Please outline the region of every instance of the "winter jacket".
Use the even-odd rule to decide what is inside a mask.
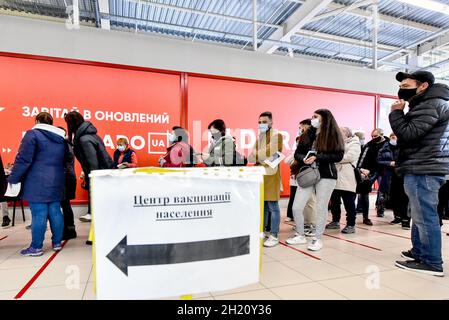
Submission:
[[[357,167],[369,170],[371,175],[377,175],[379,171],[379,165],[377,161],[378,154],[381,148],[389,141],[389,137],[383,137],[386,139],[382,142],[378,143],[372,140],[363,146],[358,163],[357,162]]]
[[[66,158],[64,167],[65,181],[65,186],[63,200],[70,200],[75,199],[76,195],[76,191],[77,181],[74,165],[75,165],[75,157],[73,151],[73,147],[66,140]]]
[[[389,118],[391,127],[398,139],[398,144],[399,152],[397,164],[399,174],[430,175],[444,175],[449,174],[449,87],[443,84],[434,84],[423,93],[416,96],[409,102],[409,112],[405,114],[402,110],[395,110],[390,113]]]
[[[339,162],[343,159],[344,151],[329,152],[325,153],[321,152],[317,153],[316,158],[316,163],[317,163],[321,178],[326,179],[332,179],[337,180],[337,172],[336,168],[335,163]],[[295,159],[298,161],[300,168],[306,166],[304,159],[308,152],[311,150],[316,139],[316,135],[312,133],[309,140],[306,141],[306,143],[299,143],[296,151],[295,152]]]
[[[229,166],[233,165],[234,161],[234,155],[235,147],[234,139],[229,136],[222,136],[221,138],[211,144],[209,148],[209,153],[210,157],[203,161],[208,166]]]
[[[122,152],[117,149],[114,153],[113,156],[114,165],[113,166],[115,170],[119,164],[124,163],[128,163],[130,168],[134,168],[137,167],[137,157],[135,151],[133,150],[129,147],[127,147],[127,149]]]
[[[167,153],[162,157],[164,161],[162,167],[187,167],[194,166],[196,162],[196,157],[194,154],[193,148],[188,144],[182,141],[180,141],[173,144],[167,148]]]
[[[0,202],[4,202],[5,201],[4,196],[5,193],[7,188],[7,182],[6,178],[3,164],[2,159],[0,154]]]
[[[391,181],[392,177],[395,173],[395,167],[390,166],[392,161],[397,161],[398,153],[398,147],[394,146],[389,143],[386,143],[383,148],[379,152],[378,159],[378,163],[380,167],[379,173],[381,177],[379,188],[380,193],[389,193],[390,191]]]
[[[248,157],[248,161],[264,167],[266,171],[264,178],[264,201],[276,201],[280,200],[280,193],[282,180],[281,179],[281,170],[279,166],[274,169],[264,163],[265,160],[271,158],[277,151],[282,152],[283,142],[283,137],[281,133],[274,129],[270,129],[269,131],[260,134],[252,152]]]
[[[109,169],[113,169],[113,161],[107,152],[102,139],[97,134],[97,129],[89,122],[83,122],[76,132],[73,143],[73,150],[76,158],[80,163],[84,173],[87,178],[91,171],[96,170]],[[89,186],[89,179],[86,179],[86,185]]]
[[[7,181],[13,184],[22,182],[22,198],[30,202],[46,203],[51,202],[58,202],[62,200],[63,196],[65,178],[64,171],[64,163],[66,150],[65,133],[63,130],[47,124],[37,124],[33,129],[28,131],[23,138],[10,175]]]
[[[337,174],[338,175],[337,184],[335,188],[336,190],[340,190],[352,192],[356,193],[357,184],[354,171],[354,167],[355,167],[359,158],[361,150],[361,146],[359,138],[355,136],[346,140],[345,146],[345,150],[343,158],[340,162],[336,164]]]

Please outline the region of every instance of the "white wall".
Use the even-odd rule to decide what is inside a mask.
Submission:
[[[270,55],[222,47],[216,45],[169,39],[152,35],[115,31],[109,31],[88,27],[82,27],[78,30],[68,30],[63,23],[45,21],[4,15],[0,15],[0,51],[97,61],[162,69],[263,80],[316,86],[394,95],[397,91],[397,84],[392,73],[341,65],[334,63],[317,62],[304,59]]]

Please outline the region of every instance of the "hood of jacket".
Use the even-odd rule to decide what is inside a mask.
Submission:
[[[75,135],[75,140],[78,140],[81,136],[88,135],[93,135],[97,134],[97,130],[92,123],[91,123],[87,121],[83,123],[82,123],[78,129]]]
[[[346,138],[345,144],[353,144],[357,143],[360,144],[360,140],[359,139],[357,136],[352,136],[354,137],[351,137],[347,139]]]
[[[449,101],[449,88],[446,84],[437,83],[432,86],[422,94],[418,95],[410,101],[410,107],[412,107],[418,105],[418,104],[427,100],[434,99],[442,99],[446,101]]]
[[[60,143],[61,142],[65,140],[65,131],[61,129],[51,125],[45,124],[37,124],[31,129],[34,130],[38,130],[50,140],[54,142]]]

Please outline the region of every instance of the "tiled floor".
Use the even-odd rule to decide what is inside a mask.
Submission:
[[[308,252],[305,246],[290,247],[286,245],[282,245],[264,250],[262,271],[259,282],[245,287],[223,292],[214,292],[194,295],[192,299],[205,300],[239,299],[243,300],[286,299],[371,299],[449,299],[449,272],[445,278],[438,278],[397,269],[394,265],[394,260],[400,260],[400,251],[410,247],[410,231],[404,231],[399,226],[387,224],[393,216],[388,210],[385,218],[373,218],[375,226],[371,227],[360,224],[361,217],[358,217],[357,233],[345,236],[336,231],[326,231],[324,238],[324,248],[318,252]],[[50,263],[24,293],[21,299],[79,299],[90,300],[95,299],[92,266],[91,247],[85,245],[89,229],[89,224],[77,222],[78,238],[67,242],[65,247]],[[18,218],[14,228],[0,229],[0,239],[0,299],[14,299],[52,256],[49,239],[47,237],[44,256],[35,258],[23,258],[18,252],[29,244],[30,232],[24,228],[29,222],[24,223]],[[447,271],[449,262],[449,238],[443,233],[443,256]],[[280,237],[282,243],[292,232],[292,226],[282,222]],[[449,224],[446,220],[442,231],[449,232]],[[284,221],[286,200],[281,205]],[[75,215],[81,214],[85,208],[78,207]],[[313,258],[301,252],[313,254]]]

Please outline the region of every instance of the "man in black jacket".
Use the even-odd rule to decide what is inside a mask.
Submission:
[[[435,79],[432,73],[425,71],[418,71],[411,74],[401,72],[396,75],[396,79],[400,82],[400,89],[398,93],[399,100],[392,105],[389,119],[393,132],[397,135],[399,152],[397,164],[397,170],[399,174],[404,175],[404,188],[410,201],[412,224],[412,250],[402,252],[402,257],[408,261],[397,261],[396,266],[405,269],[438,276],[444,276],[441,249],[441,231],[437,209],[439,188],[445,183],[445,175],[449,174],[449,87],[443,84],[435,84]],[[409,112],[404,114],[405,102],[409,102]]]
[[[357,191],[359,194],[359,200],[363,215],[363,223],[367,225],[373,225],[371,220],[369,218],[369,194],[372,190],[372,186],[378,177],[379,165],[377,162],[377,158],[380,150],[388,140],[383,134],[383,129],[377,128],[372,131],[371,136],[372,140],[362,147],[361,154],[357,166],[361,171],[362,175],[368,179],[366,183],[359,187]]]

